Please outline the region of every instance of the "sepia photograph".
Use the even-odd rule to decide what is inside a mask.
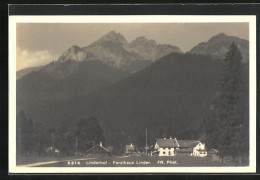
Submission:
[[[256,154],[256,71],[256,33],[255,16],[174,16],[169,16],[54,16],[50,17],[46,16],[10,16],[9,35],[9,171],[13,173],[76,173],[165,172],[171,173],[190,172],[255,172]]]

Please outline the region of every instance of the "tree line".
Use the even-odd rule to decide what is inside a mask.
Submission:
[[[31,119],[27,117],[24,111],[20,111],[17,115],[16,134],[16,148],[17,156],[30,156],[35,155],[40,156],[55,155],[60,154],[58,155],[64,156],[77,155],[84,154],[88,149],[101,142],[105,145],[105,140],[102,128],[100,126],[98,120],[94,117],[83,119],[78,120],[73,126],[66,126],[61,124],[60,126],[49,126],[43,125],[39,122],[36,122]]]

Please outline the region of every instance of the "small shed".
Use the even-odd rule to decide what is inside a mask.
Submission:
[[[211,157],[212,161],[214,161],[221,162],[221,158],[218,156],[218,152],[220,152],[216,149],[210,149],[208,152],[208,156]]]
[[[105,156],[109,156],[111,155],[111,151],[110,151],[105,147],[101,144],[103,143],[101,141],[100,144],[97,144],[88,150],[86,153],[88,157],[96,157]]]

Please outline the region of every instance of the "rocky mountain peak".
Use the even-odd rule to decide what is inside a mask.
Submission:
[[[58,59],[58,61],[64,62],[65,61],[70,60],[81,61],[85,59],[86,58],[86,54],[85,53],[79,46],[74,45],[71,47],[61,55]]]
[[[71,52],[76,52],[81,50],[81,48],[79,46],[75,45],[72,46],[72,47],[67,50]]]
[[[114,31],[110,31],[110,32],[104,35],[97,41],[95,42],[110,42],[119,43],[124,45],[128,43],[124,36],[121,34]]]
[[[146,60],[150,60],[154,61],[164,56],[173,52],[180,52],[182,51],[178,48],[177,47],[165,44],[156,44],[158,43],[154,40],[147,39],[145,36],[141,36],[139,37],[138,37],[130,43],[129,47],[131,51],[132,51],[142,56],[142,58]]]
[[[231,36],[227,36],[227,35],[223,33],[220,33],[216,35],[211,38],[210,38],[208,42],[213,42],[225,40],[227,38],[233,37]]]
[[[133,46],[137,44],[139,44],[145,46],[157,46],[157,44],[155,40],[150,40],[145,37],[145,36],[142,36],[138,37],[130,43],[132,47]]]
[[[222,38],[224,38],[228,36],[224,33],[220,33],[216,35],[211,38],[211,39],[215,37]]]

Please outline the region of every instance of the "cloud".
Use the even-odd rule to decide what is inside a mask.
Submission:
[[[16,70],[19,70],[24,68],[31,67],[41,66],[47,64],[53,60],[58,58],[57,57],[57,56],[53,54],[46,50],[41,50],[33,52],[31,52],[27,50],[22,49],[19,47],[17,47],[16,52]]]

